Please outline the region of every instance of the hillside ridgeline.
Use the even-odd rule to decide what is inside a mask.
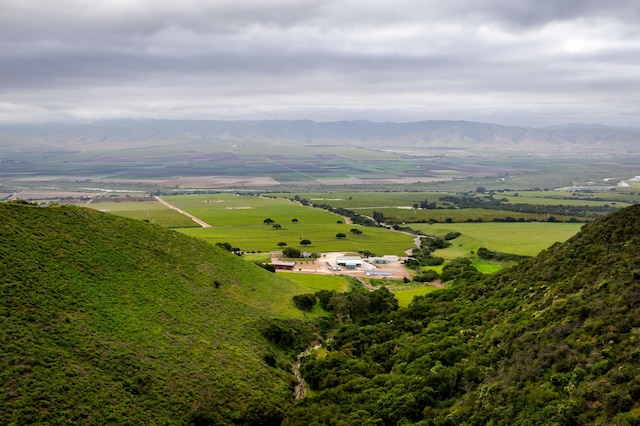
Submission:
[[[272,315],[266,302],[252,299],[252,294],[265,286],[276,292],[292,283],[209,244],[156,226],[91,210],[66,206],[39,207],[17,203],[0,203],[0,267],[1,277],[0,312],[0,381],[4,393],[0,399],[0,424],[229,424],[246,422],[258,410],[262,419],[270,411],[281,413],[293,395],[290,374],[264,363],[267,340],[259,333],[265,317]]]
[[[292,425],[331,424],[361,425],[366,424],[474,425],[499,424],[640,424],[640,205],[618,211],[599,221],[584,226],[580,233],[563,244],[556,244],[539,255],[501,273],[480,278],[460,278],[447,290],[416,298],[408,308],[377,319],[344,326],[336,335],[330,351],[323,357],[307,357],[301,371],[315,394],[296,406],[285,424]]]

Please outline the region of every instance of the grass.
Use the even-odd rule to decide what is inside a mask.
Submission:
[[[499,271],[505,268],[505,266],[499,263],[490,262],[479,259],[474,259],[476,260],[472,260],[472,265],[480,272],[484,274],[491,274]]]
[[[461,232],[460,236],[450,241],[452,245],[448,248],[435,251],[434,255],[450,259],[458,257],[466,257],[474,255],[479,247],[485,247],[491,250],[495,251],[533,257],[556,242],[563,242],[578,232],[583,225],[578,223],[518,222],[516,223],[456,223],[448,224],[438,223],[430,225],[426,224],[411,224],[415,229],[419,229],[425,233],[442,237],[450,232]]]
[[[165,227],[198,227],[200,226],[184,215],[173,210],[158,202],[154,201],[134,202],[136,201],[107,201],[109,202],[90,203],[88,207],[104,212],[106,212],[121,216],[145,221]]]
[[[341,217],[323,210],[306,207],[285,199],[275,199],[253,196],[239,196],[228,194],[166,197],[166,200],[210,224],[212,228],[200,228],[180,229],[180,232],[203,239],[211,243],[226,242],[247,252],[265,252],[282,250],[276,243],[284,242],[289,246],[312,252],[346,251],[357,252],[361,250],[368,250],[374,253],[403,255],[405,250],[413,246],[413,236],[380,228],[364,227],[336,222],[345,220]],[[282,229],[277,229],[263,223],[268,218],[280,225]],[[298,245],[302,239],[308,239],[313,243],[305,247]],[[349,232],[354,228],[360,229],[363,233],[357,236]],[[335,238],[338,233],[346,234],[346,238]]]
[[[417,285],[408,286],[392,286],[388,287],[390,291],[392,291],[398,301],[399,307],[405,307],[409,305],[413,300],[415,296],[421,296],[430,293],[434,291],[442,291],[443,289],[422,284]]]
[[[326,290],[330,291],[343,292],[348,291],[350,286],[349,280],[345,276],[335,275],[323,275],[294,273],[277,273],[284,275],[290,280],[295,283],[295,290],[285,295],[280,295],[283,303],[288,302],[287,298],[291,299],[294,296],[300,294],[313,294],[321,290]],[[304,314],[306,318],[313,317],[317,317],[331,315],[321,308],[319,304],[316,304],[311,312]]]
[[[508,217],[516,219],[522,219],[526,221],[544,221],[548,219],[548,214],[525,213],[502,210],[497,210],[477,208],[445,209],[431,209],[423,210],[388,208],[378,208],[374,209],[366,208],[356,210],[359,214],[372,215],[374,210],[381,213],[387,218],[394,218],[397,220],[411,222],[428,221],[432,219],[438,222],[445,222],[448,218],[455,222],[464,222],[481,219],[486,222],[496,220],[502,220]],[[558,220],[569,220],[571,216],[555,215]],[[412,222],[409,226],[414,227]]]
[[[296,284],[280,275],[273,274],[206,243],[163,228],[85,208],[66,206],[38,207],[0,203],[2,245],[0,249],[0,263],[12,267],[3,269],[0,304],[0,320],[1,360],[0,381],[11,386],[12,400],[1,403],[0,424],[40,424],[66,422],[84,424],[186,424],[194,410],[202,410],[223,424],[240,414],[248,401],[268,389],[284,401],[290,397],[288,373],[268,367],[263,360],[268,341],[258,332],[262,323],[272,317],[301,318],[305,316],[292,304],[291,295],[297,293]]]

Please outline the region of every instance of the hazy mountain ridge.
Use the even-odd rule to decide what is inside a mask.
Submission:
[[[570,125],[539,128],[512,126],[464,121],[430,121],[398,123],[387,123],[364,121],[317,122],[308,120],[235,121],[179,120],[114,120],[90,123],[64,124],[5,125],[0,127],[0,144],[13,143],[17,141],[52,145],[69,144],[83,145],[112,143],[118,141],[144,142],[179,141],[187,145],[193,141],[210,142],[267,142],[287,144],[340,144],[396,146],[410,146],[436,148],[463,148],[564,151],[575,149],[617,150],[640,151],[640,128],[618,127],[595,125]]]

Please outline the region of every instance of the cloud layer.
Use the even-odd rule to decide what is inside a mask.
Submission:
[[[215,0],[106,0],[99,2],[84,0],[60,0],[52,4],[29,0],[0,0],[0,121],[78,120],[134,117],[228,119],[308,118],[317,120],[366,119],[378,121],[407,121],[431,119],[461,119],[514,124],[538,125],[574,122],[638,125],[640,81],[640,4],[635,0],[600,1],[596,0],[452,0],[448,1],[402,0],[387,2],[356,0]]]

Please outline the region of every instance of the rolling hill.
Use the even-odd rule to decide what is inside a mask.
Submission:
[[[640,206],[627,207],[583,227],[579,234],[510,269],[486,277],[464,268],[450,288],[415,298],[408,308],[364,317],[343,324],[326,347],[303,360],[301,371],[313,392],[305,399],[293,405],[291,377],[285,369],[270,367],[270,346],[260,332],[267,318],[294,316],[264,297],[265,291],[291,291],[291,283],[205,243],[159,227],[82,208],[63,206],[39,207],[24,203],[0,204],[1,225],[0,376],[5,391],[0,401],[0,423],[157,424],[270,424],[307,425],[416,424],[420,425],[551,424],[639,424],[640,414]]]
[[[21,203],[0,203],[0,277],[0,382],[4,391],[0,400],[0,424],[229,424],[241,422],[256,406],[281,410],[292,399],[293,391],[289,373],[267,365],[264,359],[269,350],[267,341],[259,332],[266,318],[283,315],[283,307],[276,307],[263,297],[264,292],[290,291],[292,283],[209,244],[157,226],[81,208],[58,206],[43,208]],[[291,302],[291,315],[295,316],[300,313]]]
[[[556,244],[539,255],[501,273],[478,278],[476,274],[462,274],[448,290],[436,292],[415,299],[409,307],[385,317],[355,325],[346,325],[336,335],[329,351],[306,359],[301,371],[316,394],[294,408],[287,421],[287,425],[338,424],[499,425],[532,424],[584,425],[589,424],[640,424],[640,205],[618,211],[599,221],[584,226],[581,232],[566,242]]]

